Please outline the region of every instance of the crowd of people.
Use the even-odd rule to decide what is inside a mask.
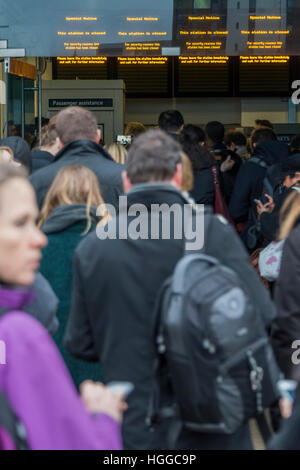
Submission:
[[[218,121],[208,122],[204,128],[185,122],[179,110],[162,111],[155,127],[148,129],[140,122],[127,123],[125,134],[131,137],[131,144],[112,143],[103,147],[95,115],[84,108],[70,107],[61,111],[44,126],[33,150],[20,136],[10,136],[0,141],[0,353],[0,449],[146,449],[298,449],[300,394],[296,387],[300,380],[297,350],[300,346],[300,224],[300,134],[294,137],[289,146],[279,141],[269,120],[256,120],[250,136],[237,129],[227,129]],[[196,240],[203,234],[203,243],[196,251],[188,250],[185,213],[189,210]],[[296,390],[288,397],[282,391],[282,384]]]

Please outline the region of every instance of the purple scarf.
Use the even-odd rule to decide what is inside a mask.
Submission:
[[[103,414],[95,418],[87,413],[79,397],[64,363],[53,341],[40,323],[29,315],[21,311],[23,306],[32,299],[32,293],[14,289],[0,288],[0,309],[10,309],[9,313],[0,316],[0,341],[4,341],[6,348],[6,364],[0,364],[0,388],[4,393],[9,401],[13,410],[26,429],[29,448],[35,450],[118,450],[122,448],[121,439],[120,425],[108,416]],[[0,447],[11,448],[12,444],[6,432],[0,428]]]

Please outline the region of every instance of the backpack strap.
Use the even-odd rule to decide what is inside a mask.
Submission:
[[[251,157],[248,161],[249,163],[253,163],[256,164],[261,167],[265,169],[268,169],[270,165],[268,165],[265,161],[258,157],[254,156],[255,157]]]

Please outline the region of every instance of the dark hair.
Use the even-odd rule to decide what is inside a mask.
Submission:
[[[281,165],[281,173],[283,179],[286,176],[294,177],[297,172],[300,172],[300,154],[299,152],[290,156],[283,161]]]
[[[184,124],[184,120],[182,115],[179,111],[175,110],[168,110],[161,113],[158,120],[158,124],[159,128],[167,132],[175,132],[179,130]]]
[[[190,124],[184,126],[183,130],[180,135],[179,140],[181,143],[185,142],[193,144],[196,144],[200,142],[205,142],[205,133],[202,128],[198,126]]]
[[[68,107],[64,110],[60,111],[56,117],[55,125],[58,136],[63,144],[67,144],[68,143],[76,140],[83,139],[94,140],[97,135],[98,126],[96,118],[92,112],[81,107],[77,107]]]
[[[300,134],[296,134],[292,139],[290,143],[290,148],[291,152],[296,153],[294,152],[298,153],[300,150]]]
[[[272,129],[273,129],[273,125],[272,124],[269,120],[263,119],[257,119],[256,118],[255,123],[257,126],[266,127]]]
[[[255,130],[252,136],[251,140],[252,144],[255,143],[257,144],[263,141],[269,140],[270,141],[277,141],[277,137],[273,130],[269,128],[262,128]]]
[[[181,145],[183,150],[189,158],[192,164],[193,171],[199,171],[205,168],[211,167],[215,163],[213,158],[205,148],[200,143],[205,141],[205,133],[200,127],[190,124],[185,126],[179,138],[179,141]]]
[[[129,178],[132,184],[144,183],[154,181],[166,181],[172,179],[176,171],[177,164],[181,162],[181,147],[174,139],[163,132],[159,130],[149,130],[136,138],[131,145],[126,162],[126,170]]]
[[[224,141],[226,145],[226,146],[230,146],[233,143],[238,146],[245,146],[246,144],[246,139],[245,135],[241,132],[240,131],[230,130],[225,135]]]
[[[212,121],[208,123],[207,123],[205,127],[205,131],[207,136],[213,143],[219,143],[223,141],[224,137],[225,129],[223,124],[217,121]]]

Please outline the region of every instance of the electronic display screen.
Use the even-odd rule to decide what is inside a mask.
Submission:
[[[148,1],[138,0],[52,0],[0,0],[0,39],[7,39],[9,48],[26,48],[26,56],[93,56],[109,54],[122,55],[126,44],[130,47],[131,42],[142,44],[146,42],[153,44],[163,41],[172,41],[173,23],[173,0],[154,0]]]
[[[0,39],[8,40],[8,48],[25,48],[27,56],[65,57],[110,56],[163,56],[167,55],[188,56],[275,56],[300,55],[300,0],[125,0],[0,0]]]

